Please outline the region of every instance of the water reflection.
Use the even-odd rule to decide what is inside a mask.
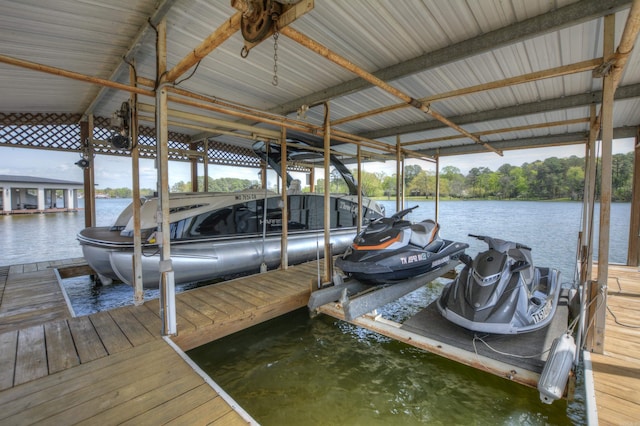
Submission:
[[[262,425],[288,425],[365,424],[369,425],[470,424],[582,424],[584,419],[568,417],[566,401],[558,401],[550,406],[540,403],[537,391],[450,361],[326,316],[310,319],[304,309],[193,350],[188,354]]]

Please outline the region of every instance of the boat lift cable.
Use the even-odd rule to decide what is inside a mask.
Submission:
[[[640,329],[640,325],[622,323],[617,317],[609,305],[607,305],[607,309],[608,311],[612,316],[616,324],[617,324],[623,327],[634,329]],[[616,281],[618,285],[619,292],[622,292],[622,287],[621,285],[618,277],[615,277]]]
[[[542,355],[550,351],[551,347],[541,352],[535,354],[527,355],[519,355],[500,351],[494,348],[487,343],[484,339],[487,335],[481,337],[476,334],[475,333],[472,342],[476,355],[479,356],[476,345],[476,341],[483,343],[487,348],[496,353],[502,355],[517,358],[523,359],[538,358]]]

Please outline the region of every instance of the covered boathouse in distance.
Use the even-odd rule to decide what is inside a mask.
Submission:
[[[2,193],[0,200],[0,214],[50,213],[74,211],[78,211],[78,190],[83,188],[83,183],[70,181],[28,176],[6,175],[0,175],[0,189]]]

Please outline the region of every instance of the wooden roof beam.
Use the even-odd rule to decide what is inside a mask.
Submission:
[[[161,80],[168,82],[173,82],[205,57],[233,35],[240,29],[240,25],[242,13],[237,11],[231,18],[222,25],[214,32],[206,38],[203,42],[171,69],[166,74]]]
[[[489,150],[501,155],[502,153],[464,129],[423,103],[371,74],[341,56],[295,30],[290,27],[285,27],[280,29],[280,33],[324,57],[334,63],[352,72],[365,80],[400,99],[404,102],[430,115],[437,120],[450,127],[474,141],[476,143],[482,145]]]

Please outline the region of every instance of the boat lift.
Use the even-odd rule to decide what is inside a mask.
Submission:
[[[354,279],[334,279],[334,285],[313,292],[307,305],[312,316],[323,314],[348,322],[451,360],[532,388],[538,388],[543,372],[551,346],[555,346],[554,340],[560,336],[564,336],[568,321],[568,301],[566,292],[562,294],[552,323],[540,330],[516,335],[479,335],[462,328],[444,319],[437,309],[435,301],[401,324],[385,318],[375,312],[378,308],[396,300],[453,270],[458,264],[459,260],[450,260],[439,269],[394,284],[371,286]],[[558,378],[542,379],[557,393],[571,399],[575,386],[575,376],[571,375],[566,389],[565,381],[559,382]],[[541,391],[541,399],[548,404],[560,396],[549,397]],[[557,364],[564,364],[571,359],[562,352]]]
[[[332,286],[313,292],[307,305],[312,315],[317,313],[318,308],[332,302],[338,301],[344,312],[344,317],[347,321],[351,321],[384,305],[394,301],[453,270],[460,261],[452,259],[440,267],[432,271],[400,282],[374,286],[365,284],[354,279],[336,283]]]

